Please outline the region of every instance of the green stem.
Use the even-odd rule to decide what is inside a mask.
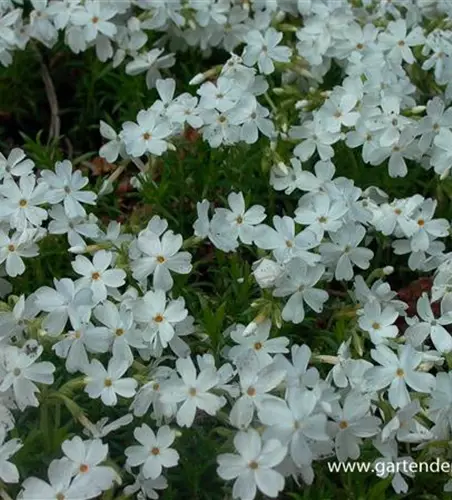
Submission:
[[[264,96],[271,108],[276,117],[276,115],[278,112],[277,106],[275,104],[268,93],[269,92],[265,92],[264,95]]]
[[[40,429],[44,438],[44,448],[49,451],[51,439],[49,413],[48,401],[45,399],[41,400],[40,409]]]

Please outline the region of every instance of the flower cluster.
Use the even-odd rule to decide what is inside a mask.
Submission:
[[[51,48],[62,31],[65,42],[75,54],[93,46],[101,62],[111,58],[115,67],[127,59],[125,70],[130,76],[146,72],[147,86],[156,88],[157,99],[119,130],[102,121],[99,132],[107,140],[98,154],[120,165],[98,192],[67,159],[46,170],[17,147],[0,157],[0,296],[5,299],[0,308],[0,481],[18,485],[18,498],[94,499],[107,490],[120,488],[123,495],[154,499],[168,486],[171,470],[179,465],[178,438],[199,422],[222,423],[230,449],[216,457],[218,477],[232,484],[232,498],[252,500],[258,492],[275,499],[290,481],[314,483],[316,462],[356,460],[369,449],[375,461],[411,461],[418,452],[429,453],[429,445],[449,441],[452,433],[452,255],[449,250],[450,221],[437,215],[438,200],[418,194],[394,199],[377,185],[361,189],[354,180],[339,175],[338,150],[346,148],[359,169],[386,164],[391,178],[406,176],[411,165],[419,162],[437,182],[444,182],[452,170],[452,74],[451,5],[446,2],[355,2],[339,1],[127,0],[31,0],[33,8],[26,14],[10,0],[0,5],[0,62],[10,64],[13,52],[37,41]],[[153,160],[177,149],[187,130],[195,129],[211,149],[262,143],[268,163],[270,188],[296,202],[294,211],[277,212],[262,204],[251,204],[254,197],[231,187],[226,207],[199,197],[192,234],[185,238],[171,227],[171,220],[154,215],[138,227],[96,217],[97,202],[131,162],[141,170],[133,182],[138,191],[146,189]],[[212,349],[179,284],[196,272],[193,247],[206,245],[228,254],[247,250],[259,299],[242,307],[257,312],[246,324],[230,321],[220,353]],[[47,478],[21,477],[13,457],[21,448],[21,415],[38,406],[45,413],[55,402],[69,410],[75,431],[61,440],[61,458],[50,457]],[[177,94],[175,78],[162,78],[160,71],[175,65],[175,53],[194,46],[205,54],[219,47],[231,53],[225,63],[194,76],[190,84],[198,90]],[[335,318],[346,318],[347,331],[337,352],[312,352],[309,345],[280,334],[281,326],[299,325],[317,316],[327,316],[326,334]],[[17,281],[44,254],[42,242],[54,238],[67,242],[68,272],[49,283],[38,282],[28,296],[14,294]],[[395,267],[373,265],[379,250],[406,264],[410,272],[432,274],[432,289],[419,296],[413,316],[388,279]],[[108,434],[121,429],[131,430],[119,462],[112,463]],[[92,422],[84,407],[94,404],[99,416],[106,407],[119,417]],[[390,484],[397,493],[409,491],[409,481],[396,471]],[[332,67],[339,69],[343,79],[330,90],[322,90]],[[428,78],[435,93],[421,92],[422,78]],[[159,42],[149,51],[149,34]],[[452,490],[451,479],[443,485],[446,492]]]

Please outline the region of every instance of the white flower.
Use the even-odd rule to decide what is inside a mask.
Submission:
[[[28,327],[28,322],[34,318],[39,313],[34,303],[35,299],[34,295],[29,295],[26,300],[24,295],[21,295],[15,304],[11,312],[4,312],[0,313],[0,342],[13,337],[22,340],[24,331]]]
[[[142,333],[136,327],[134,320],[132,311],[128,310],[122,306],[118,307],[110,301],[106,301],[102,304],[98,305],[94,311],[95,318],[107,328],[113,340],[112,345],[112,351],[113,357],[120,358],[125,360],[132,364],[133,360],[132,346],[138,349],[146,347],[143,341]]]
[[[152,404],[152,413],[156,420],[159,421],[164,417],[170,418],[177,413],[177,403],[163,403],[160,398],[162,391],[162,386],[164,387],[166,381],[175,377],[174,370],[168,367],[163,366],[159,366],[153,373],[150,381],[142,386],[138,391],[130,408],[133,411],[134,415],[140,417],[146,414],[151,406]]]
[[[273,359],[271,354],[288,352],[287,346],[289,343],[289,338],[283,337],[269,338],[271,326],[271,321],[267,320],[259,325],[254,333],[245,337],[243,334],[245,327],[241,324],[231,332],[231,337],[238,345],[233,346],[228,352],[228,358],[234,362],[250,349],[254,350],[259,362],[262,367],[271,363]]]
[[[91,398],[96,398],[100,397],[103,403],[108,406],[113,406],[117,404],[117,395],[128,398],[132,397],[136,394],[137,381],[132,378],[121,378],[129,367],[129,362],[120,358],[112,357],[108,363],[108,367],[106,370],[101,362],[94,358],[90,365],[85,366],[84,370],[86,375],[86,385],[85,390]]]
[[[71,16],[71,22],[78,26],[83,26],[83,33],[87,42],[95,40],[99,33],[111,38],[116,34],[117,30],[116,25],[108,21],[118,13],[110,4],[105,4],[98,0],[85,0],[83,7],[81,6],[77,9],[75,9]]]
[[[38,388],[33,382],[51,385],[54,381],[53,373],[56,367],[50,362],[43,362],[35,363],[36,359],[42,354],[43,348],[34,341],[29,341],[29,345],[36,349],[35,354],[28,354],[26,349],[27,343],[22,350],[14,346],[6,346],[1,349],[0,354],[0,392],[4,392],[11,387],[13,388],[15,400],[19,409],[23,411],[26,407],[31,406],[37,407],[39,402],[35,394],[39,392]]]
[[[321,160],[330,160],[334,155],[334,151],[331,145],[338,141],[341,138],[339,132],[333,133],[326,131],[324,126],[320,122],[318,118],[313,121],[306,120],[301,126],[295,126],[290,129],[289,134],[291,138],[304,140],[296,146],[293,152],[295,156],[299,157],[301,161],[307,161],[317,151]]]
[[[360,115],[357,111],[354,111],[357,101],[357,97],[351,95],[333,94],[326,101],[319,111],[317,117],[324,126],[326,131],[332,133],[336,133],[340,132],[342,126],[351,127],[355,125]]]
[[[403,60],[409,64],[415,63],[415,59],[410,48],[412,46],[420,45],[425,41],[422,28],[419,26],[415,27],[407,36],[407,27],[405,19],[397,19],[399,20],[389,22],[386,32],[380,33],[379,40],[389,52],[388,56],[397,63],[401,63]]]
[[[160,117],[160,115],[154,110],[150,109],[140,111],[137,116],[137,123],[131,122],[124,122],[121,136],[125,144],[126,150],[128,154],[134,157],[139,157],[147,153],[151,153],[160,157],[168,148],[169,143],[165,140],[172,134],[171,128],[168,122]]]
[[[446,128],[442,128],[435,137],[433,142],[435,147],[432,154],[431,163],[434,167],[435,172],[440,175],[441,174],[445,175],[449,173],[452,166],[452,131]]]
[[[72,323],[74,329],[65,334],[62,339],[54,344],[52,348],[59,357],[66,359],[65,367],[69,373],[73,373],[77,371],[83,371],[89,363],[87,352],[98,353],[106,353],[109,349],[111,342],[111,333],[105,327],[95,327],[90,323],[84,324],[78,320]]]
[[[184,320],[180,322],[175,325],[175,334],[171,340],[170,340],[168,345],[172,351],[177,356],[181,358],[187,357],[191,351],[189,344],[181,338],[187,336],[195,332],[194,319],[192,316],[187,316]],[[160,356],[164,346],[161,346],[161,350],[159,349],[156,350],[157,355]]]
[[[340,462],[344,462],[349,458],[355,460],[359,458],[360,454],[360,450],[361,438],[371,437],[378,433],[379,429],[380,419],[369,415],[370,400],[358,392],[350,392],[345,399],[344,404],[342,409],[332,415],[335,421],[332,427],[335,433],[335,446],[337,458]]]
[[[154,480],[152,479],[146,479],[141,472],[135,479],[135,483],[124,488],[124,494],[127,496],[131,496],[138,492],[137,498],[141,498],[140,495],[143,495],[143,498],[149,498],[154,500],[158,500],[159,494],[154,490],[162,490],[168,488],[168,483],[165,477],[161,476]]]
[[[99,228],[95,222],[94,216],[90,216],[89,218],[79,217],[72,218],[68,217],[62,205],[58,204],[58,205],[53,206],[49,212],[50,217],[53,219],[49,224],[48,229],[50,234],[67,234],[69,244],[72,246],[80,245],[81,246],[85,245],[84,237],[94,239],[99,235]]]
[[[120,428],[129,424],[133,421],[133,414],[127,414],[117,419],[112,422],[108,423],[109,420],[107,416],[102,418],[95,424],[93,424],[87,420],[82,422],[85,427],[84,434],[85,434],[91,437],[100,439],[106,436],[110,433]]]
[[[397,311],[400,315],[404,315],[404,311],[407,309],[408,305],[402,301],[395,299],[397,292],[393,291],[388,283],[379,279],[374,282],[370,288],[369,287],[362,276],[359,275],[354,278],[354,288],[356,299],[361,305],[363,305],[371,301],[377,301],[383,306],[390,306]]]
[[[421,346],[426,339],[430,336],[432,342],[436,349],[441,353],[447,353],[452,351],[452,335],[443,327],[452,324],[452,311],[448,302],[443,299],[441,302],[441,313],[439,317],[435,319],[431,306],[430,301],[427,294],[423,293],[417,302],[416,309],[421,321],[416,322],[408,327],[405,334],[410,343],[415,347]]]
[[[276,365],[281,367],[286,373],[285,381],[286,387],[286,398],[290,398],[292,393],[302,392],[307,388],[313,388],[319,381],[320,376],[318,370],[314,367],[308,367],[312,353],[310,349],[307,345],[292,345],[291,350],[291,363],[288,358],[280,354],[276,355],[274,359]]]
[[[88,476],[79,475],[73,480],[74,467],[71,461],[64,459],[60,459],[51,461],[48,470],[49,483],[35,477],[28,477],[22,484],[22,490],[18,497],[21,500],[35,500],[63,498],[69,500],[77,500],[94,498],[101,494],[103,490],[107,490],[110,487],[106,480],[102,485],[90,480],[98,479],[99,474]],[[113,472],[113,469],[105,467],[107,474]],[[89,468],[88,464],[83,465]]]
[[[72,173],[72,165],[70,161],[66,160],[55,164],[55,173],[50,170],[42,170],[41,175],[42,183],[40,184],[46,192],[46,199],[52,204],[63,202],[64,208],[68,217],[73,218],[78,216],[82,217],[86,217],[86,212],[82,204],[95,205],[96,195],[91,191],[82,191],[82,188],[86,186],[89,182],[88,178],[82,176],[81,170],[76,170]]]
[[[396,414],[383,428],[381,434],[381,440],[384,442],[396,438],[398,442],[417,443],[433,439],[434,435],[424,426],[414,418],[416,414],[420,413],[422,410],[419,400],[415,400],[404,407],[398,410]]]
[[[179,252],[183,242],[182,236],[174,234],[171,230],[165,232],[161,238],[152,231],[147,229],[139,233],[137,244],[138,248],[144,255],[133,261],[131,265],[133,273],[133,277],[138,280],[143,280],[153,273],[153,284],[154,288],[169,291],[173,285],[173,280],[170,271],[181,274],[188,274],[192,269],[190,252]]]
[[[31,159],[27,159],[25,154],[23,150],[18,148],[13,148],[7,158],[4,157],[4,155],[0,153],[0,177],[4,181],[13,177],[18,177],[27,176],[31,174],[35,165]]]
[[[125,449],[125,454],[127,458],[127,464],[132,467],[141,465],[141,471],[145,479],[156,479],[161,475],[163,467],[168,468],[176,466],[179,460],[179,455],[176,450],[170,448],[177,434],[166,425],[159,428],[156,435],[148,425],[144,424],[140,427],[135,428],[134,433],[134,437],[141,444],[131,446]]]
[[[120,269],[107,269],[112,265],[113,253],[103,250],[99,250],[94,255],[92,264],[84,255],[77,255],[75,260],[72,264],[74,271],[83,277],[77,280],[76,285],[82,288],[89,288],[92,292],[92,299],[94,303],[102,302],[106,300],[107,296],[115,289],[124,285],[126,274],[124,270]]]
[[[71,439],[65,440],[62,444],[61,448],[65,456],[62,461],[70,463],[72,467],[72,474],[75,475],[75,480],[83,478],[83,482],[86,482],[103,490],[109,489],[118,476],[114,469],[108,466],[98,465],[106,460],[108,453],[108,445],[102,443],[101,439],[83,440],[78,436],[76,436]]]
[[[295,257],[286,266],[286,272],[277,280],[275,289],[272,294],[276,297],[284,297],[290,295],[289,299],[285,305],[282,312],[282,318],[286,321],[291,321],[296,324],[301,323],[305,316],[304,301],[317,313],[322,311],[324,303],[328,300],[328,293],[324,290],[314,287],[325,273],[325,268],[321,265],[317,265],[313,267],[308,267],[302,259]]]
[[[270,177],[270,183],[274,189],[280,191],[284,190],[285,194],[291,194],[296,189],[302,190],[306,184],[309,184],[311,179],[317,180],[311,172],[303,170],[301,162],[296,157],[290,159],[291,167],[281,162],[273,166]]]
[[[372,342],[376,345],[385,342],[387,338],[393,338],[397,336],[398,332],[398,328],[393,324],[399,316],[398,312],[393,307],[388,306],[383,309],[378,301],[372,300],[366,303],[359,317],[358,323],[361,329],[369,333]]]
[[[51,1],[47,9],[47,13],[52,16],[55,27],[59,30],[66,28],[70,21],[71,17],[73,13],[80,4],[80,0],[63,0],[60,2],[53,2]]]
[[[381,366],[374,367],[367,371],[365,375],[369,390],[380,390],[389,386],[388,397],[390,404],[395,408],[401,408],[407,405],[411,400],[410,394],[407,389],[407,385],[415,391],[423,393],[431,393],[435,385],[435,380],[433,375],[423,372],[417,370],[423,359],[422,353],[416,350],[409,344],[400,347],[398,357],[389,347],[380,344],[376,348],[371,350],[371,355],[374,360],[378,362]]]
[[[193,423],[197,409],[198,408],[213,416],[226,402],[225,398],[217,396],[209,391],[215,387],[219,381],[217,372],[214,366],[203,367],[197,375],[196,367],[191,359],[187,358],[179,358],[176,362],[176,367],[181,379],[170,380],[164,387],[161,397],[162,403],[183,402],[177,412],[177,422],[179,426],[191,427]]]
[[[197,94],[201,96],[199,106],[204,109],[209,110],[216,109],[222,113],[232,109],[238,102],[241,96],[242,91],[232,79],[220,76],[215,84],[211,82],[206,82],[198,89]]]
[[[274,286],[279,277],[283,274],[284,270],[284,266],[272,260],[263,258],[253,263],[253,276],[255,277],[256,281],[261,288],[269,288]]]
[[[236,401],[230,413],[230,418],[231,424],[240,429],[247,428],[251,423],[255,412],[255,408],[259,409],[260,404],[267,399],[275,398],[276,397],[268,393],[280,384],[283,380],[285,376],[285,371],[278,365],[274,362],[261,368],[257,357],[253,350],[249,350],[236,361],[240,380],[240,385],[241,395]]]
[[[16,453],[22,446],[20,439],[12,439],[8,441],[5,441],[6,435],[6,431],[2,428],[0,428],[0,478],[3,482],[8,483],[17,483],[19,480],[19,473],[17,467],[9,461],[10,457]]]
[[[82,322],[87,322],[91,314],[92,302],[92,293],[90,289],[77,287],[74,282],[68,278],[63,278],[60,280],[54,279],[54,285],[55,289],[45,286],[40,288],[35,292],[36,300],[36,305],[39,310],[50,313],[44,320],[43,327],[55,336],[62,333],[69,318],[73,325]]]
[[[246,121],[246,108],[242,105],[238,105],[235,107],[222,113],[215,110],[205,111],[202,116],[205,123],[202,132],[204,139],[208,141],[209,145],[213,148],[218,148],[221,144],[230,145],[238,143],[240,140],[241,125]]]
[[[418,226],[412,218],[413,213],[421,204],[424,200],[422,196],[418,194],[405,199],[395,200],[391,203],[385,203],[380,206],[375,215],[373,223],[378,231],[380,231],[385,235],[390,235],[394,233],[403,235],[409,238],[418,228]]]
[[[204,123],[200,115],[200,109],[198,106],[198,98],[194,97],[187,93],[181,95],[168,107],[167,114],[171,122],[179,124],[186,123],[195,129],[199,129]]]
[[[175,335],[175,325],[183,321],[187,316],[188,312],[185,308],[185,301],[181,296],[176,300],[171,300],[167,302],[166,293],[162,290],[158,288],[155,292],[151,291],[147,292],[137,303],[134,309],[134,318],[140,323],[146,324],[143,333],[143,339],[148,342],[155,348],[159,346],[166,348]]]
[[[448,236],[449,222],[445,219],[432,219],[437,206],[437,200],[425,199],[417,211],[413,216],[417,224],[417,228],[411,236],[410,241],[411,250],[414,252],[423,251],[427,251],[435,238]]]
[[[4,220],[8,221],[11,226],[20,230],[26,229],[29,224],[33,226],[40,226],[48,215],[46,210],[37,206],[45,203],[45,200],[47,188],[41,184],[36,185],[36,179],[33,174],[19,177],[19,187],[12,178],[5,181],[0,187],[0,194],[3,198],[0,204],[0,217]]]
[[[295,214],[295,221],[303,225],[307,225],[309,229],[315,232],[319,235],[319,239],[322,239],[325,231],[338,231],[343,224],[343,216],[347,213],[348,209],[347,205],[340,199],[336,200],[331,199],[329,195],[325,193],[318,193],[310,199],[310,204],[307,206],[302,206],[296,209]]]
[[[259,131],[267,137],[271,139],[275,136],[275,128],[274,124],[270,118],[270,111],[259,103],[256,98],[250,98],[247,109],[248,116],[242,126],[240,134],[241,140],[245,141],[248,144],[254,144],[258,141],[259,135]]]
[[[245,37],[246,46],[242,56],[244,63],[250,67],[257,63],[260,72],[264,74],[269,74],[273,73],[275,69],[273,61],[280,62],[289,62],[292,52],[287,46],[278,46],[283,37],[282,33],[278,32],[273,28],[269,28],[263,36],[258,30],[252,30],[247,33]]]
[[[110,164],[116,161],[119,155],[125,156],[124,144],[119,134],[117,134],[113,128],[105,122],[101,120],[100,123],[100,133],[102,137],[108,139],[108,142],[103,145],[99,150],[99,156],[104,157]]]
[[[441,372],[437,373],[435,387],[431,394],[431,396],[428,400],[428,409],[427,416],[436,424],[431,430],[438,439],[449,439],[452,428],[452,371],[447,372],[449,373]]]
[[[174,65],[176,61],[173,53],[171,54],[162,55],[165,49],[159,48],[154,48],[148,52],[139,54],[131,61],[125,67],[126,74],[131,75],[136,75],[146,71],[146,83],[148,88],[153,88],[155,85],[157,80],[161,78],[160,69],[168,68]]]
[[[254,500],[257,488],[264,494],[274,499],[284,487],[284,477],[278,472],[273,469],[282,462],[287,452],[287,448],[274,438],[263,443],[257,431],[251,428],[247,432],[239,431],[234,438],[234,446],[239,454],[222,454],[217,457],[218,465],[217,471],[220,477],[226,480],[236,479],[232,491],[233,498],[244,500]]]
[[[262,403],[258,413],[259,418],[263,424],[269,426],[264,435],[267,439],[275,438],[288,446],[290,456],[298,467],[309,466],[314,458],[310,445],[312,441],[327,441],[331,440],[326,431],[327,418],[325,414],[316,411],[319,398],[319,391],[304,390],[298,393],[292,393],[286,402],[282,400],[273,400]]]
[[[308,251],[319,246],[320,241],[317,234],[307,229],[295,235],[295,221],[290,217],[286,216],[280,217],[275,215],[273,218],[274,229],[264,224],[256,226],[254,240],[255,244],[260,248],[273,250],[276,259],[281,262],[287,262],[294,257],[299,257],[309,265],[313,265],[320,261],[321,257],[317,254]]]
[[[11,387],[8,391],[0,393],[0,432],[4,431],[6,432],[14,429],[15,425],[15,419],[12,410],[17,409],[14,398],[14,393]]]
[[[389,157],[388,168],[389,177],[405,177],[408,171],[405,159],[415,160],[420,154],[418,143],[414,138],[414,130],[408,127],[401,131],[400,137],[397,133],[397,140],[395,140],[391,146],[376,148],[369,154],[369,162],[373,165],[379,165]]]
[[[439,97],[435,97],[427,103],[427,116],[421,119],[417,126],[417,133],[422,134],[419,143],[420,150],[424,152],[428,150],[437,134],[439,133],[442,128],[449,129],[452,127],[452,109],[448,108],[445,112],[445,102]]]
[[[0,230],[0,264],[5,262],[5,269],[8,276],[15,277],[24,273],[26,267],[21,257],[26,257],[27,258],[39,255],[39,249],[35,242],[37,235],[36,231],[32,230],[26,230],[19,232],[15,232],[10,238],[7,234]]]
[[[414,461],[411,456],[398,457],[398,452],[397,445],[393,446],[392,442],[382,442],[377,438],[372,441],[375,447],[384,456],[377,459],[373,464],[374,469],[378,478],[384,479],[393,474],[391,484],[396,494],[407,493],[409,488],[407,483],[401,474],[413,478],[415,475],[411,465]]]
[[[48,0],[31,0],[33,8],[30,14],[30,26],[29,35],[45,44],[48,47],[52,47],[58,38],[58,32],[50,18],[48,7]]]
[[[331,265],[334,269],[334,275],[337,280],[352,280],[354,275],[353,268],[353,264],[362,269],[368,269],[374,254],[370,249],[364,248],[358,246],[365,236],[366,231],[362,225],[350,224],[343,227],[340,231],[329,234],[333,243],[325,243],[320,245],[320,251],[324,260],[327,265]]]
[[[220,249],[225,252],[235,251],[239,244],[237,240],[238,234],[233,227],[224,216],[216,210],[211,222],[209,219],[209,208],[210,204],[208,200],[204,200],[197,203],[197,213],[198,217],[193,226],[195,235],[201,238],[205,238],[208,237],[215,247]]]
[[[237,236],[244,244],[251,244],[253,240],[255,226],[263,221],[266,216],[264,207],[259,205],[255,205],[246,210],[245,206],[245,202],[242,192],[238,193],[230,193],[228,196],[228,202],[231,210],[220,208],[216,209],[216,213],[221,214],[232,227],[232,235],[236,240]]]

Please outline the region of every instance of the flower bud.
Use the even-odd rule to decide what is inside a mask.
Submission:
[[[202,83],[206,80],[206,77],[204,73],[199,73],[189,81],[189,85],[198,85]]]
[[[383,272],[385,276],[387,276],[391,275],[394,271],[394,267],[390,266],[386,266],[383,268]]]
[[[422,113],[426,110],[426,106],[424,105],[417,105],[419,106],[415,106],[410,110],[412,114],[418,114]]]
[[[295,108],[298,110],[302,109],[308,106],[309,105],[309,101],[305,99],[299,101],[295,104]]]
[[[287,167],[284,162],[281,161],[277,163],[276,167],[282,171],[285,175],[288,175],[289,172]]]
[[[445,180],[450,174],[451,169],[450,167],[446,169],[440,176],[440,180]]]

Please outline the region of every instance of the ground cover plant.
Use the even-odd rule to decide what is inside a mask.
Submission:
[[[378,499],[382,498],[443,499],[452,491],[452,470],[412,472],[411,463],[452,463],[452,258],[450,239],[452,180],[452,2],[435,0],[1,0],[0,5],[0,495],[3,500],[166,499]],[[371,463],[370,470],[332,470],[330,464]]]

